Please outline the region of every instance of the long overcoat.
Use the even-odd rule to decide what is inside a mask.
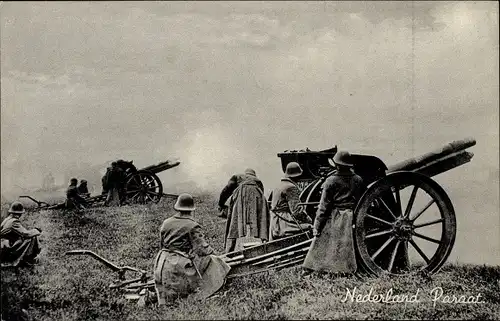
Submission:
[[[300,189],[290,178],[282,178],[277,188],[273,191],[271,205],[270,239],[272,240],[296,234],[310,229],[312,221],[299,204]]]
[[[41,233],[36,229],[27,230],[21,223],[20,220],[12,215],[10,215],[1,222],[1,230],[0,234],[1,244],[0,259],[2,267],[15,267],[24,261],[30,263],[40,253],[41,249],[39,243],[38,237]]]
[[[262,183],[255,177],[248,175],[246,179],[240,183],[231,196],[227,222],[228,226],[227,230],[226,239],[235,239],[245,237],[250,237],[266,241],[269,239],[270,214],[267,202],[265,198],[263,190],[261,189]]]
[[[191,215],[178,214],[164,221],[160,230],[161,248],[155,258],[154,269],[155,286],[160,304],[171,302],[178,297],[183,297],[195,292],[199,298],[205,298],[216,292],[223,284],[230,267],[220,258],[213,255],[214,249],[205,241],[201,226],[195,221]]]
[[[346,173],[336,173],[326,179],[324,183],[320,202],[314,223],[314,238],[303,265],[306,268],[318,271],[322,271],[334,273],[354,273],[357,267],[355,254],[353,234],[353,210],[357,203],[364,189],[362,179],[351,171]]]

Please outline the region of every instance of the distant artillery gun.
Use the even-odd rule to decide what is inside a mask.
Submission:
[[[156,203],[160,201],[162,197],[167,196],[177,197],[177,195],[163,193],[163,185],[157,174],[180,165],[180,161],[172,161],[168,160],[158,164],[145,167],[141,169],[137,169],[131,162],[122,161],[118,161],[118,166],[122,168],[125,171],[126,177],[124,181],[124,191],[127,201],[131,203],[136,203],[143,204],[152,202]],[[90,203],[102,202],[106,199],[106,195],[101,194],[90,198],[86,200]]]
[[[176,197],[178,195],[163,193],[163,186],[161,181],[156,174],[178,166],[181,162],[168,160],[158,164],[145,167],[141,169],[137,169],[131,162],[122,161],[118,161],[120,166],[126,175],[124,182],[124,192],[126,200],[130,203],[144,204],[149,203],[158,203],[162,197]],[[65,202],[51,205],[45,202],[39,201],[30,196],[20,196],[20,198],[28,198],[37,204],[37,209],[57,209],[64,208]],[[106,199],[106,193],[88,197],[85,198],[88,205],[102,205]]]
[[[364,179],[367,188],[354,210],[353,235],[359,272],[377,276],[386,273],[393,275],[404,275],[414,273],[432,274],[438,271],[449,257],[455,241],[456,233],[456,222],[455,211],[451,201],[444,189],[437,183],[431,177],[467,163],[472,159],[473,154],[465,150],[477,144],[474,139],[465,139],[447,144],[442,148],[415,158],[401,162],[387,168],[379,158],[369,155],[352,154],[353,170]],[[232,267],[228,278],[298,265],[302,264],[312,241],[312,232],[306,232],[223,255]],[[322,151],[289,151],[277,154],[281,159],[283,172],[290,161],[298,162],[303,169],[303,174],[298,178],[301,204],[310,217],[314,218],[320,200],[323,182],[336,170],[328,161],[338,151],[336,147]],[[427,233],[435,233],[432,237]]]

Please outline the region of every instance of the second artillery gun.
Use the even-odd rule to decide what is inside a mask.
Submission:
[[[127,161],[119,160],[115,162],[125,173],[125,177],[122,183],[122,187],[123,193],[122,198],[129,203],[136,203],[140,204],[151,203],[158,203],[162,197],[170,196],[177,197],[177,195],[165,193],[163,191],[163,185],[157,174],[180,165],[180,161],[175,161],[169,160],[139,169],[136,168],[132,161]],[[19,198],[27,198],[36,203],[39,209],[60,209],[65,207],[65,202],[52,205],[42,201],[39,201],[30,196],[23,195]],[[85,198],[88,205],[103,205],[106,199],[106,189],[101,194]]]
[[[115,162],[124,172],[126,176],[123,182],[123,197],[130,203],[138,203],[142,204],[151,202],[158,203],[163,196],[176,196],[178,195],[167,194],[163,193],[163,185],[157,174],[180,165],[180,161],[172,161],[168,160],[155,165],[151,165],[140,169],[136,168],[132,161],[127,161],[119,160]],[[87,202],[93,203],[104,202],[106,195],[106,189],[103,185],[103,192],[99,195],[87,199]]]

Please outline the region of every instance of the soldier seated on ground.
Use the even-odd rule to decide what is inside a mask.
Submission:
[[[173,208],[179,213],[165,220],[160,229],[160,240],[161,248],[156,256],[154,267],[155,288],[157,293],[159,305],[172,304],[176,298],[183,297],[196,292],[197,298],[204,299],[214,293],[224,284],[224,280],[231,267],[219,257],[214,255],[214,250],[204,238],[202,226],[196,222],[192,214],[195,209],[193,197],[188,194],[180,194]]]
[[[83,178],[80,182],[80,184],[77,188],[78,194],[84,198],[86,198],[90,197],[90,194],[88,190],[87,181],[84,179]]]
[[[67,209],[75,209],[80,210],[85,208],[87,204],[86,200],[81,196],[79,195],[77,187],[78,180],[75,178],[70,179],[70,184],[66,192],[67,199],[65,205]]]
[[[1,242],[0,257],[1,267],[11,267],[30,266],[39,262],[38,261],[37,257],[41,250],[39,244],[38,237],[41,233],[41,229],[37,228],[29,230],[24,227],[20,222],[20,218],[25,212],[23,205],[19,202],[14,202],[8,211],[9,215],[5,218],[1,224],[0,238]]]

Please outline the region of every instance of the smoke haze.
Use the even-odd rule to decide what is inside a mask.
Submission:
[[[218,192],[233,173],[252,167],[262,179],[267,190],[274,187],[282,174],[277,153],[289,149],[325,149],[337,145],[352,152],[378,155],[387,165],[425,153],[454,140],[472,136],[477,140],[472,162],[435,178],[449,193],[457,211],[458,235],[452,259],[464,262],[500,264],[499,165],[498,2],[224,2],[218,3],[196,2],[46,2],[1,3],[1,195],[19,195],[20,188],[38,188],[45,173],[52,172],[58,184],[65,184],[70,176],[82,177],[98,187],[101,173],[112,160],[120,158],[134,161],[139,168],[178,157],[182,165],[159,175],[169,191],[194,181],[198,187]]]

